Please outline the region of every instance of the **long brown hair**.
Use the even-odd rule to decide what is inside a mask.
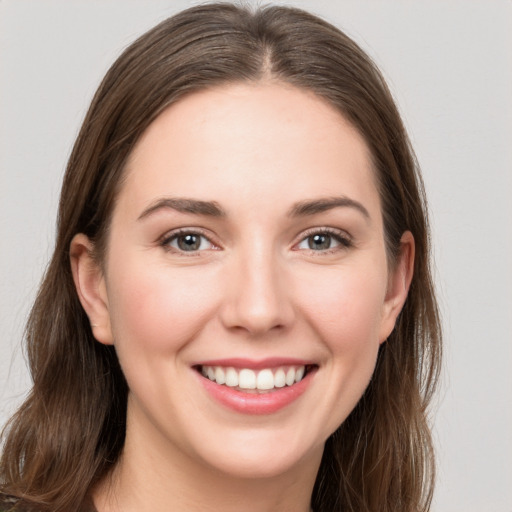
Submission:
[[[396,106],[377,68],[356,43],[330,24],[304,11],[286,7],[266,7],[255,11],[225,3],[193,7],[159,24],[132,44],[111,67],[95,95],[72,152],[63,184],[59,208],[56,247],[26,327],[29,362],[34,385],[27,399],[7,426],[0,468],[1,492],[36,510],[61,511],[78,510],[93,485],[111,470],[123,449],[128,388],[113,348],[96,342],[74,288],[69,261],[69,245],[74,234],[85,233],[94,243],[100,261],[107,241],[109,222],[127,158],[146,127],[168,106],[193,91],[227,83],[270,78],[308,90],[325,99],[358,129],[371,151],[381,199],[389,261],[392,266],[404,231],[411,230],[416,244],[414,275],[409,295],[392,334],[381,347],[373,379],[352,414],[327,441],[311,504],[316,511],[418,512],[429,509],[433,489],[434,463],[427,408],[438,376],[441,352],[440,325],[429,266],[429,238],[425,197],[417,164]]]

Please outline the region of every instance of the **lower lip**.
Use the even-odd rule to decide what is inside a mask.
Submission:
[[[202,384],[207,392],[217,401],[223,405],[239,413],[259,415],[270,414],[274,413],[282,409],[291,404],[301,396],[306,390],[312,379],[314,371],[311,371],[299,382],[293,385],[275,389],[264,393],[247,393],[228,387],[230,386],[220,385],[198,374]]]

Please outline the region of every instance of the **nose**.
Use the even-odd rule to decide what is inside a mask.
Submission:
[[[282,331],[291,325],[295,316],[289,284],[278,260],[270,251],[261,251],[257,253],[253,251],[250,255],[240,253],[227,272],[224,294],[225,298],[221,313],[221,321],[226,328],[247,333],[254,337],[260,336],[270,332]]]

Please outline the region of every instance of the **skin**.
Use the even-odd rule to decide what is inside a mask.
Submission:
[[[386,340],[405,301],[412,274],[414,242],[409,232],[404,233],[399,261],[390,265],[386,255],[380,200],[366,144],[356,130],[328,104],[312,94],[277,82],[223,86],[192,94],[167,109],[148,127],[129,159],[124,182],[113,213],[106,257],[100,269],[91,257],[92,245],[82,233],[71,244],[71,262],[77,290],[99,343],[114,344],[130,388],[125,450],[110,479],[95,490],[95,501],[99,511],[134,511],[187,510],[307,511],[325,440],[347,417],[363,393],[374,370],[379,345]],[[304,394],[273,414],[247,415],[227,408],[207,394],[193,365],[199,361],[238,357],[254,360],[294,356],[316,365]],[[223,216],[178,211],[171,207],[150,208],[161,198],[183,198],[213,202],[225,212]],[[307,214],[289,215],[299,202],[347,197],[353,203]],[[180,239],[171,237],[178,228],[201,234],[199,250],[180,251]],[[314,233],[332,235],[326,246],[310,245]]]

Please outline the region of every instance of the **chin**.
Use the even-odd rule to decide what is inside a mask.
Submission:
[[[203,454],[203,460],[215,470],[231,477],[245,479],[272,479],[294,473],[300,468],[302,472],[305,465],[310,464],[316,474],[323,452],[324,444],[306,450],[291,444],[266,442],[262,444],[260,440],[253,439],[253,442],[247,441],[244,446],[231,445],[229,449],[221,449],[219,454],[210,452]]]

